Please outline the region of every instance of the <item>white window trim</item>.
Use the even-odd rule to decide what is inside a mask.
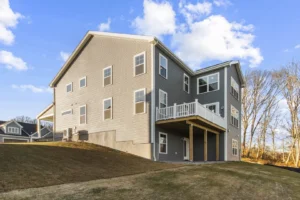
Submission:
[[[161,104],[160,106],[161,102],[162,97],[161,94],[162,93],[166,94],[166,107],[168,107],[168,93],[160,89],[159,90],[159,108],[161,108]]]
[[[113,119],[113,101],[112,97],[104,99],[103,98],[103,103],[102,101],[103,107],[102,105],[103,111],[103,121]],[[111,102],[111,117],[107,119],[106,120],[104,116],[106,115],[104,114],[105,112],[104,104],[105,106],[104,102],[108,100],[112,101]]]
[[[168,79],[168,60],[165,56],[160,53],[159,54],[159,75],[166,79]],[[166,77],[164,77],[164,76],[160,74],[161,59],[161,56],[166,59]]]
[[[239,128],[240,124],[239,126],[240,123],[240,111],[233,106],[234,105],[231,105],[230,116],[230,123],[233,127],[238,128]],[[238,114],[238,118],[235,118],[234,115],[233,117],[231,112],[232,108],[232,107],[236,110],[237,110]],[[237,123],[238,126],[233,126],[235,125],[231,123],[231,117],[232,117],[238,120],[238,125]]]
[[[20,128],[14,127],[7,127],[7,133],[11,134],[20,135],[21,135],[20,130]],[[15,130],[18,130],[16,133]]]
[[[133,68],[134,66],[133,72],[133,76],[136,77],[141,75],[146,74],[146,51],[145,51],[143,52],[142,52],[138,54],[134,55],[133,60]],[[144,73],[143,73],[136,75],[136,67],[135,58],[141,55],[142,55],[144,56]]]
[[[103,70],[103,78],[102,76],[103,80],[103,87],[105,87],[113,84],[113,70],[112,66],[107,66],[109,67],[105,67]],[[104,79],[105,79],[104,75],[104,71],[107,69],[111,68],[109,69],[111,69],[111,76],[110,74],[111,79],[111,83],[105,86],[104,83]]]
[[[167,133],[159,132],[159,153],[162,154],[168,154],[168,134]],[[160,141],[161,135],[165,135],[166,137],[166,152],[161,152],[160,145],[162,144],[160,143],[161,139]]]
[[[220,77],[219,72],[211,74],[210,74],[203,76],[197,78],[196,87],[197,85],[197,94],[203,94],[211,92],[214,92],[220,90]],[[198,93],[200,92],[199,89],[199,79],[202,78],[208,77],[214,75],[216,75],[217,73],[218,81],[218,89],[213,91],[209,91],[209,78],[206,79],[208,80],[207,87],[207,92],[202,93]]]
[[[65,112],[71,111],[70,115],[74,114],[73,113],[73,109],[71,109],[67,110],[61,111],[61,115],[64,116],[68,115],[70,114],[63,115],[64,111]]]
[[[66,85],[66,93],[69,93],[73,92],[73,83],[72,82],[67,84]],[[68,92],[67,89],[67,88],[70,84],[71,86],[71,91]]]
[[[238,140],[234,139],[232,139],[232,155],[234,156],[238,156],[239,152],[239,151],[238,144],[239,146]],[[235,154],[237,155],[233,154],[233,147],[234,149],[233,145],[235,141],[236,143],[237,154]]]
[[[189,94],[190,92],[190,77],[186,74],[184,72],[183,79],[183,90]],[[188,91],[185,90],[185,84],[186,86],[185,81],[185,77],[189,78],[188,79]]]
[[[146,98],[146,88],[142,88],[144,89],[139,89],[134,91],[133,97],[134,101],[134,115],[145,114],[146,112],[146,101],[147,103]],[[145,96],[144,101],[144,112],[142,113],[136,113],[136,102],[137,104],[136,99],[136,93],[140,91],[144,91],[144,98]]]
[[[83,125],[87,124],[87,111],[86,104],[79,107],[79,125]],[[83,124],[80,123],[80,119],[81,115],[80,114],[80,109],[83,107],[85,107],[85,123]]]
[[[87,87],[87,77],[85,76],[79,79],[79,89]],[[81,88],[80,81],[84,79],[85,79],[85,86],[82,86]]]
[[[238,97],[237,100],[241,99],[240,98],[240,91],[239,93],[240,87],[238,83],[237,83],[233,77],[231,77],[230,90],[231,95],[232,95],[235,99],[237,97],[234,97],[234,96],[231,92],[232,84],[232,82],[233,80],[238,87],[238,90],[236,92],[238,93]]]
[[[219,108],[220,103],[218,102],[212,102],[214,103],[204,104],[205,107],[213,105],[216,105],[216,114],[220,115],[220,106]],[[207,109],[208,109],[208,108],[207,107]]]

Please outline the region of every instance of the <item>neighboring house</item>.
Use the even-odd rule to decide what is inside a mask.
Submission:
[[[241,88],[245,85],[239,62],[235,61],[230,61],[194,71],[190,68],[155,37],[108,33],[88,32],[50,84],[54,91],[54,102],[37,117],[38,121],[46,118],[54,122],[54,133],[64,134],[65,139],[76,141],[81,140],[106,146],[150,159],[162,161],[175,161],[240,160],[241,132]]]
[[[14,142],[12,143],[21,142],[30,142],[31,140],[31,135],[37,131],[37,127],[36,124],[23,123],[12,120],[10,121],[0,121],[0,143],[5,143]]]
[[[31,135],[32,141],[53,141],[53,134],[52,130],[48,127],[42,127],[40,131],[41,133],[40,137],[38,133],[39,132],[35,132],[35,133]]]

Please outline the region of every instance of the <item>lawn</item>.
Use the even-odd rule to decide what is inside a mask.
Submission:
[[[0,199],[8,200],[17,199],[69,200],[76,199],[165,199],[238,199],[300,199],[300,173],[294,172],[276,167],[240,162],[181,166],[154,162],[94,145],[71,143],[51,143],[52,146],[22,145],[0,145],[1,159],[0,171],[3,190],[17,188],[24,184],[30,187],[42,186],[53,185],[53,186],[10,191],[5,193],[0,193]],[[39,156],[32,157],[19,152],[28,151],[39,151]],[[9,162],[4,159],[3,153],[13,152]],[[44,173],[40,172],[37,167],[44,168]],[[3,170],[10,171],[12,178],[7,174]],[[30,157],[31,161],[25,161],[26,157]],[[26,164],[15,159],[23,159]],[[94,181],[81,182],[88,179]],[[2,167],[2,161],[7,164]],[[16,168],[24,170],[17,172]],[[6,181],[2,181],[4,175]],[[30,170],[32,174],[27,175]],[[68,183],[60,185],[53,184]],[[53,152],[48,153],[47,149]],[[130,174],[136,175],[123,176]]]
[[[0,144],[0,193],[11,190],[18,189],[30,188],[77,182],[99,179],[103,179],[141,173],[151,171],[175,167],[174,165],[155,162],[125,153],[96,145],[85,143],[72,143],[55,142],[51,143],[2,144]]]

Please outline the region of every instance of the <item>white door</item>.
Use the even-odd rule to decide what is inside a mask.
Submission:
[[[184,138],[183,141],[183,152],[184,160],[189,160],[189,138]]]

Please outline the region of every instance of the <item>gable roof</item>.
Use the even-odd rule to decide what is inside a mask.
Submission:
[[[0,121],[0,126],[3,126],[13,122],[15,122],[22,127],[21,137],[22,136],[23,136],[27,137],[36,132],[37,130],[37,125],[35,124],[25,123],[21,122],[17,122],[13,120],[9,120],[11,121]],[[2,130],[1,132],[0,130],[0,134],[5,134]],[[19,135],[11,134],[6,134],[7,135],[12,135],[17,136]]]
[[[209,70],[213,70],[213,68],[215,65],[208,67],[195,71],[193,70],[187,65],[157,38],[152,36],[148,36],[136,35],[128,34],[110,33],[106,32],[88,31],[84,37],[79,43],[68,59],[64,64],[51,82],[49,87],[55,87],[56,85],[63,76],[67,70],[68,70],[72,63],[80,52],[90,40],[91,39],[95,36],[99,36],[112,37],[130,39],[139,40],[143,40],[158,46],[164,50],[168,55],[174,59],[176,63],[192,76],[200,74]],[[233,62],[234,62],[239,65],[237,65],[238,74],[242,83],[242,87],[244,84],[244,80],[243,76],[241,72],[240,65],[238,61],[228,61],[223,63],[217,64],[220,67],[225,67],[229,65]]]

